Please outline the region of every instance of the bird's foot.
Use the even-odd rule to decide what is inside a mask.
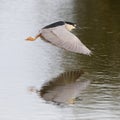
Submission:
[[[75,104],[75,99],[73,98],[71,99],[70,99],[67,101],[69,105],[70,104]]]
[[[33,37],[29,37],[25,39],[28,41],[35,41],[37,39]]]

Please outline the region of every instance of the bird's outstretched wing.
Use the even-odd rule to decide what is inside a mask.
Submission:
[[[63,27],[58,27],[56,28],[44,30],[42,31],[42,35],[46,40],[54,45],[56,45],[56,46],[64,49],[69,51],[83,54],[90,55],[91,53],[91,52],[78,38],[73,34],[67,30]]]

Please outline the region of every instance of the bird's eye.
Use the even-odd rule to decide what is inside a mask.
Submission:
[[[74,23],[74,27],[77,27],[76,23],[75,25]]]

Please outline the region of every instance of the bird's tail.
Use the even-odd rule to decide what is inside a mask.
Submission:
[[[36,37],[31,37],[31,36],[25,39],[28,41],[34,41],[39,37],[41,37],[41,33],[35,36]]]

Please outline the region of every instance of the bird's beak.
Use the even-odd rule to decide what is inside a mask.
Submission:
[[[88,27],[82,27],[76,26],[76,29],[83,30],[91,29]]]
[[[81,27],[77,26],[76,25],[76,29],[83,29]]]

